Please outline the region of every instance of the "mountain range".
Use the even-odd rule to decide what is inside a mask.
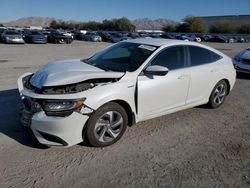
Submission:
[[[54,20],[58,21],[62,21],[64,20],[48,17],[25,17],[13,21],[2,23],[5,26],[16,26],[20,27],[31,26],[36,26],[49,27],[50,23]],[[140,19],[131,20],[132,24],[133,24],[136,26],[137,30],[159,30],[166,25],[174,25],[178,24],[178,22],[168,19],[157,19],[153,20],[146,18],[138,18]],[[71,22],[76,23],[76,21],[70,20],[65,22],[69,23]]]

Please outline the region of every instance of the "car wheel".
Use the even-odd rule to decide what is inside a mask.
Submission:
[[[104,105],[94,112],[87,123],[86,134],[88,142],[93,146],[98,147],[103,147],[111,145],[118,141],[121,138],[125,131],[127,127],[128,121],[128,117],[126,112],[123,107],[122,108],[119,104],[112,102],[111,102]]]
[[[58,43],[61,44],[62,44],[66,43],[65,39],[58,39]]]
[[[211,108],[216,108],[220,106],[224,103],[225,100],[228,92],[228,88],[227,83],[223,80],[222,80],[218,82],[214,88],[211,94],[209,99],[209,103],[208,103]]]

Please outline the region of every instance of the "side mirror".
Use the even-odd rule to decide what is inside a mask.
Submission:
[[[168,68],[158,65],[151,65],[153,66],[149,66],[144,70],[144,74],[147,75],[154,75],[163,76],[167,74],[169,70],[168,69]]]

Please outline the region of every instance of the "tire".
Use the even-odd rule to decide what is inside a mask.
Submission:
[[[118,141],[121,138],[125,131],[127,127],[128,121],[128,117],[126,112],[124,108],[118,104],[113,102],[111,102],[102,106],[93,113],[87,123],[86,128],[85,136],[86,136],[89,143],[91,145],[95,147],[103,147],[111,145]]]
[[[66,40],[64,39],[58,39],[58,43],[61,44],[65,44],[66,42]]]
[[[223,80],[222,80],[217,83],[212,91],[211,96],[210,94],[208,105],[212,108],[217,108],[222,105],[225,101],[226,97],[228,93],[228,87],[227,83]]]

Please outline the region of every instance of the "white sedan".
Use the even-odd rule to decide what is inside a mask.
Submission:
[[[93,146],[100,147],[111,145],[120,139],[127,127],[145,120],[204,104],[208,104],[215,109],[224,103],[226,97],[234,86],[236,75],[231,59],[222,53],[209,47],[196,43],[177,40],[157,39],[145,39],[134,39],[120,42],[109,47],[87,59],[79,59],[50,62],[35,73],[26,73],[18,79],[19,90],[24,106],[21,120],[23,125],[30,127],[35,136],[40,143],[51,146],[71,146],[86,140]]]
[[[248,49],[240,51],[234,58],[233,61],[234,66],[237,72],[250,73],[250,48],[248,48]]]

